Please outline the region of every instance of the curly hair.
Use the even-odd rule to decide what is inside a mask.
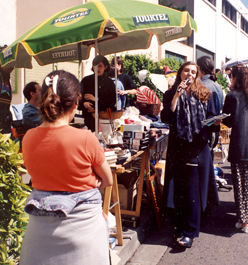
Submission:
[[[78,102],[81,97],[80,90],[80,84],[77,78],[72,74],[63,70],[57,70],[48,74],[44,80],[42,85],[41,96],[41,101],[40,112],[43,116],[43,120],[50,122],[54,122],[73,107],[73,104]],[[53,78],[58,75],[57,88],[57,93],[54,92],[52,84],[47,85],[45,81],[47,77]]]
[[[196,77],[192,85],[191,86],[191,90],[194,96],[198,98],[203,103],[207,101],[210,98],[211,92],[208,88],[205,87],[198,76],[198,72],[197,71]],[[194,65],[196,68],[197,70],[197,64],[192,61],[187,61],[181,65],[177,73],[176,79],[174,84],[171,88],[176,90],[182,80],[181,79],[181,74],[184,68],[189,65]]]

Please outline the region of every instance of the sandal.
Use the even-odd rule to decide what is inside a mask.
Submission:
[[[184,237],[178,241],[178,243],[179,245],[184,247],[187,248],[191,248],[191,247],[193,243],[193,239],[188,237]]]

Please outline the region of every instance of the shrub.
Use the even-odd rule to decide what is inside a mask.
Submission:
[[[176,60],[173,58],[165,58],[160,61],[161,62],[154,61],[151,57],[151,55],[141,54],[132,55],[128,54],[123,55],[125,56],[121,56],[123,62],[124,68],[125,73],[130,76],[138,88],[142,85],[143,85],[147,86],[154,91],[161,101],[162,101],[163,97],[163,93],[154,85],[149,77],[150,72],[151,73],[160,74],[164,74],[164,69],[160,66],[168,66],[171,70],[176,71],[178,70],[181,64],[178,60]],[[137,76],[137,75],[140,70],[144,70],[145,68],[148,72],[148,74],[144,82],[141,84]],[[128,95],[130,99],[130,103],[135,100],[134,99],[134,95]],[[113,57],[109,59],[111,61]]]
[[[228,87],[228,83],[226,79],[227,78],[224,78],[222,74],[219,73],[215,75],[217,76],[217,81],[220,86],[225,92],[227,94],[229,91]]]
[[[0,200],[1,204],[0,211],[0,264],[13,265],[18,263],[25,229],[28,221],[28,216],[24,213],[24,208],[27,198],[30,194],[31,189],[23,183],[19,172],[27,172],[20,166],[23,164],[22,155],[19,151],[19,143],[16,143],[10,139],[10,134],[0,134]]]

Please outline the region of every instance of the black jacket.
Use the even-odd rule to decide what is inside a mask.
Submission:
[[[229,152],[228,161],[233,162],[248,161],[248,96],[242,91],[232,91],[227,94],[223,108],[223,113],[230,114],[232,116],[223,119],[223,123],[228,127],[232,128],[230,139]]]
[[[104,73],[104,75],[99,77],[98,78],[98,107],[99,111],[106,111],[107,108],[109,108],[113,111],[117,110],[115,106],[116,102],[116,96],[115,85],[113,81]],[[85,100],[83,95],[87,94],[91,94],[95,96],[95,74],[93,74],[83,78],[81,82],[82,95],[82,99],[80,100],[78,108],[79,110],[83,110],[83,118],[85,119],[85,123],[88,127],[90,130],[95,131],[95,120],[92,115],[92,113],[89,113],[87,109],[83,106],[84,102],[90,102],[94,105],[92,106],[95,107],[95,101]]]

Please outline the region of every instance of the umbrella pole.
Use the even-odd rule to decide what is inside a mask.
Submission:
[[[118,111],[118,97],[117,82],[117,67],[116,62],[117,64],[116,57],[116,52],[114,56],[115,60],[115,83],[116,97],[116,108]]]
[[[98,139],[99,128],[98,130],[98,124],[99,120],[98,115],[98,79],[97,70],[98,66],[95,66],[94,72],[95,74],[95,134]],[[95,41],[95,56],[97,56],[97,41]]]
[[[77,44],[78,48],[77,46],[78,50],[78,58],[79,62],[78,69],[78,78],[80,82],[82,78],[82,76],[81,72],[82,74],[81,67],[82,58],[81,51],[81,43],[79,43]]]

